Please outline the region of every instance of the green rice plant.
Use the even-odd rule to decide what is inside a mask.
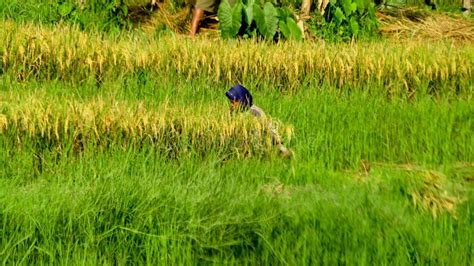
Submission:
[[[187,40],[177,37],[154,39],[134,32],[115,37],[84,32],[75,27],[60,25],[49,27],[3,21],[0,27],[0,256],[3,264],[150,264],[154,265],[218,264],[296,265],[329,264],[397,265],[418,264],[468,265],[473,261],[474,231],[472,224],[474,144],[472,90],[472,45],[461,42],[412,41],[342,44],[285,42],[275,45],[251,41]],[[266,120],[258,120],[247,114],[230,115],[224,92],[234,82],[243,82],[252,92],[255,101],[268,115],[282,120],[280,131],[296,153],[290,161],[274,155]]]
[[[138,263],[214,263],[237,264],[247,263],[276,264],[280,263],[301,264],[316,262],[335,263],[349,261],[364,263],[430,263],[463,264],[471,260],[473,230],[469,220],[469,206],[473,199],[471,191],[469,202],[460,206],[458,219],[448,214],[440,214],[436,220],[429,214],[415,208],[400,191],[405,187],[399,182],[412,176],[374,166],[366,182],[360,182],[343,172],[328,172],[309,163],[288,164],[281,161],[237,159],[222,162],[218,156],[205,159],[193,157],[180,161],[166,159],[150,149],[112,149],[105,151],[87,150],[80,156],[49,157],[42,173],[33,176],[28,170],[32,164],[28,150],[0,150],[0,158],[4,166],[0,171],[0,197],[2,224],[0,243],[4,263],[70,263],[79,261],[93,264]],[[287,167],[296,167],[295,175],[286,178]]]
[[[410,98],[403,95],[387,97],[382,88],[370,87],[338,89],[329,87],[302,87],[300,91],[290,95],[283,95],[271,85],[263,85],[255,83],[245,84],[252,92],[256,104],[265,110],[268,116],[281,120],[281,134],[287,138],[288,147],[292,149],[298,157],[324,169],[337,169],[358,168],[361,160],[374,162],[409,163],[425,165],[441,165],[459,162],[469,162],[473,160],[472,115],[472,100],[469,96],[455,95],[441,95],[434,98],[429,91],[417,93]],[[201,121],[207,118],[211,121],[219,121],[218,126],[225,126],[228,114],[227,100],[224,95],[228,85],[214,81],[205,76],[195,77],[192,82],[180,79],[178,75],[156,75],[151,72],[112,80],[105,80],[99,90],[93,79],[84,84],[73,84],[64,81],[19,83],[0,80],[0,89],[18,96],[4,96],[5,100],[11,99],[12,103],[21,102],[36,97],[40,99],[54,99],[45,101],[43,106],[49,101],[60,105],[58,100],[76,102],[86,106],[88,102],[104,101],[117,102],[131,108],[130,117],[135,106],[140,102],[152,114],[166,103],[171,110],[175,109]],[[229,146],[214,146],[216,151],[227,152],[233,145],[240,147],[239,143],[230,143]],[[293,125],[294,134],[287,132],[284,125]],[[191,152],[185,138],[185,147]],[[178,112],[174,117],[183,118]],[[96,138],[92,135],[92,145]],[[289,143],[289,135],[294,135]],[[143,146],[154,144],[147,142]],[[209,131],[210,137],[215,135]],[[129,146],[125,143],[121,146]]]
[[[256,80],[247,85],[253,93],[255,102],[270,115],[294,126],[294,137],[289,146],[296,152],[292,161],[272,156],[265,132],[253,142],[251,132],[258,132],[259,121],[244,115],[233,118],[229,115],[223,82],[216,82],[205,73],[188,80],[176,73],[161,73],[142,71],[114,79],[104,79],[99,89],[94,79],[76,83],[65,80],[46,80],[19,81],[5,73],[0,80],[0,201],[2,263],[7,264],[73,264],[78,261],[87,264],[287,264],[296,265],[353,262],[363,264],[467,264],[472,261],[473,235],[470,212],[474,197],[471,184],[474,141],[472,130],[472,97],[468,95],[433,95],[426,91],[410,98],[403,95],[387,96],[380,87],[345,88],[304,86],[292,94],[283,94],[270,85],[262,85]],[[251,142],[241,142],[246,128]],[[82,142],[73,142],[78,133],[83,133]],[[238,133],[238,143],[228,139]],[[248,149],[252,156],[243,153]]]

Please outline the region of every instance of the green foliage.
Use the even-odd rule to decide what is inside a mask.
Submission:
[[[284,21],[280,21],[279,24],[280,30],[285,38],[288,39],[292,40],[301,41],[303,38],[302,33],[296,22],[290,17],[288,17],[286,21],[286,24]]]
[[[469,265],[473,259],[473,243],[472,208],[474,201],[471,170],[463,175],[458,168],[472,161],[472,101],[471,96],[435,99],[427,94],[408,100],[399,97],[389,98],[373,91],[388,88],[372,83],[346,93],[328,86],[302,86],[302,92],[283,96],[273,85],[260,86],[252,91],[258,103],[270,116],[294,123],[297,141],[290,146],[298,157],[287,161],[275,156],[240,158],[220,156],[218,148],[209,147],[206,157],[201,157],[188,150],[180,160],[172,159],[156,150],[154,144],[145,144],[138,148],[122,148],[115,146],[98,149],[86,143],[84,151],[78,155],[70,151],[72,144],[65,142],[61,149],[52,149],[41,143],[26,143],[18,148],[7,143],[17,143],[17,137],[0,135],[0,214],[2,221],[1,240],[3,264],[72,264],[76,261],[87,265],[132,264],[172,265],[203,264],[265,265],[358,264],[366,265],[393,264],[400,265],[415,264]],[[223,109],[225,84],[206,78],[206,72],[189,80],[163,71],[160,76],[150,73],[107,80],[100,90],[93,84],[75,84],[57,80],[7,84],[0,82],[2,96],[20,92],[23,96],[44,94],[51,95],[53,104],[69,98],[85,101],[109,95],[151,109],[162,102],[199,109],[208,106]],[[434,199],[462,198],[466,201],[457,204],[457,217],[446,212],[435,219],[411,199],[420,192]],[[434,185],[440,187],[426,186],[425,168],[447,175]],[[360,159],[370,160],[363,165],[359,166]]]
[[[270,39],[275,35],[278,28],[278,23],[279,23],[277,15],[277,10],[270,2],[266,2],[262,10],[258,5],[254,5],[255,18],[258,30],[265,38]]]
[[[325,17],[319,16],[314,17],[310,22],[310,28],[318,35],[331,40],[349,40],[354,38],[375,36],[378,26],[378,22],[375,13],[374,4],[369,0],[331,0],[329,6],[328,12]]]
[[[69,2],[64,2],[66,3],[59,4],[58,9],[58,13],[59,13],[61,17],[65,17],[72,13],[73,9],[74,11],[74,6],[73,4]]]
[[[33,21],[43,23],[49,23],[66,22],[78,25],[83,29],[88,29],[108,31],[118,30],[122,28],[128,28],[131,24],[129,18],[129,3],[125,0],[86,0],[82,6],[78,0],[62,0],[58,1],[46,0],[41,1],[29,0],[12,0],[10,1],[0,1],[0,13],[3,18],[13,19],[17,21]]]
[[[220,19],[219,28],[220,28],[222,37],[226,38],[230,38],[235,37],[238,33],[241,27],[242,21],[242,4],[239,2],[232,7],[227,0],[221,1],[218,11],[218,15]]]
[[[239,34],[244,36],[251,37],[261,36],[266,39],[273,39],[277,36],[295,40],[302,40],[302,33],[296,24],[289,9],[285,8],[275,7],[271,2],[267,2],[262,5],[258,4],[255,0],[248,0],[244,3],[238,0],[233,7],[225,0],[220,3],[218,15],[220,22],[221,35],[225,38],[234,37]],[[277,35],[280,31],[282,35]]]
[[[91,1],[85,1],[85,4],[81,11],[82,12],[88,12],[99,14],[105,18],[109,24],[118,26],[122,28],[130,27],[130,22],[128,16],[128,7],[125,2],[125,0],[93,0]]]
[[[91,16],[96,16],[102,20],[102,29],[109,30],[116,26],[122,28],[127,27],[131,24],[128,18],[128,7],[125,3],[125,0],[96,0],[86,1],[82,7],[78,0],[76,1],[67,0],[69,1],[60,1],[54,6],[59,16],[60,20],[68,21],[79,24],[81,27],[85,28],[95,21]]]
[[[464,45],[453,49],[452,43],[428,43],[422,46],[380,43],[376,45],[366,43],[327,45],[300,44],[276,46],[264,43],[243,42],[186,41],[179,37],[160,40],[130,33],[114,38],[108,36],[65,31],[63,26],[52,32],[36,26],[29,30],[4,23],[0,28],[0,55],[4,73],[0,78],[0,132],[7,122],[5,105],[13,105],[10,98],[27,105],[27,98],[43,96],[45,106],[67,106],[68,99],[88,104],[96,99],[124,101],[134,109],[155,110],[162,104],[206,118],[213,127],[212,118],[229,112],[224,93],[230,81],[215,73],[230,73],[234,80],[241,80],[251,90],[255,101],[269,116],[294,126],[295,136],[289,146],[295,153],[294,159],[286,160],[275,155],[238,157],[236,152],[225,149],[217,137],[213,145],[203,145],[204,155],[197,154],[184,126],[169,128],[171,146],[163,146],[163,140],[133,142],[128,146],[111,145],[98,148],[83,138],[68,137],[56,147],[46,142],[39,123],[35,139],[22,139],[14,132],[0,133],[0,242],[3,265],[29,264],[142,265],[160,265],[314,265],[322,264],[401,265],[471,265],[473,260],[474,236],[473,217],[474,196],[472,163],[474,159],[472,77],[472,46]],[[99,86],[96,73],[85,66],[89,58],[95,61],[106,58]],[[456,206],[456,216],[445,211],[435,219],[423,206],[444,207]],[[35,73],[30,81],[20,80],[16,66]],[[42,112],[45,123],[57,124],[60,130],[68,125],[58,123],[54,117]],[[196,132],[191,137],[206,144],[209,135]],[[279,11],[278,18],[290,25],[290,17]],[[107,110],[115,114],[117,106],[106,102]],[[434,76],[424,75],[423,70],[435,68]],[[115,131],[120,142],[127,131]],[[89,122],[103,112],[90,112]],[[169,155],[176,147],[180,152],[177,158]],[[26,112],[13,112],[10,116],[23,117]],[[298,84],[298,90],[289,91],[290,83]],[[397,82],[404,82],[403,89],[397,93]],[[178,112],[164,120],[171,122]],[[18,47],[26,48],[23,57]],[[378,70],[384,78],[377,79]]]
[[[255,0],[248,0],[246,5],[245,3],[244,6],[244,10],[245,22],[248,24],[246,25],[251,25],[253,21],[254,17],[254,10]]]

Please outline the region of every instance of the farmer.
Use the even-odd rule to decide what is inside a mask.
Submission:
[[[190,32],[189,35],[194,37],[198,30],[199,26],[200,23],[204,16],[205,15],[213,15],[213,16],[217,13],[218,7],[220,3],[220,0],[191,0],[193,7],[194,7],[193,12]],[[232,5],[234,4],[235,0],[228,0],[228,2]]]
[[[253,116],[263,118],[266,116],[262,109],[255,105],[253,105],[253,99],[251,94],[246,88],[239,84],[232,86],[226,93],[227,98],[231,101],[231,111],[250,111]],[[293,154],[283,145],[281,138],[271,123],[269,127],[272,137],[272,141],[274,145],[276,145],[280,152],[283,157],[289,157]]]

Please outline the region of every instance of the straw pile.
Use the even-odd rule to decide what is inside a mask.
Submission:
[[[386,38],[401,40],[411,39],[436,40],[452,40],[458,42],[474,42],[474,21],[466,19],[459,16],[448,15],[441,13],[429,13],[413,8],[389,10],[376,13],[381,25],[380,31]]]

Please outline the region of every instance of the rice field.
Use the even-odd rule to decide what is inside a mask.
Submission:
[[[473,190],[474,174],[474,127],[473,80],[474,47],[467,41],[406,39],[397,41],[385,39],[346,44],[330,44],[322,41],[299,43],[272,43],[249,41],[227,41],[202,38],[193,40],[178,36],[152,36],[136,31],[113,35],[83,31],[71,25],[41,25],[2,19],[0,30],[0,258],[3,264],[106,264],[234,264],[296,265],[319,264],[429,264],[470,265],[474,260]],[[255,103],[267,113],[266,119],[257,119],[245,113],[231,115],[225,93],[236,82],[242,82],[253,94]],[[276,127],[285,144],[294,153],[291,158],[281,158],[273,145],[268,123]]]
[[[419,90],[454,91],[450,88],[456,88],[463,93],[472,93],[472,85],[474,60],[471,43],[435,42],[416,41],[405,43],[383,42],[331,45],[321,42],[300,44],[287,42],[276,45],[263,42],[241,41],[204,40],[198,42],[177,36],[157,40],[137,33],[122,37],[111,37],[84,33],[76,28],[61,26],[53,28],[31,24],[24,25],[6,21],[0,28],[0,58],[3,63],[0,72],[14,71],[17,80],[27,80],[31,78],[40,78],[48,80],[58,78],[75,82],[94,76],[99,84],[103,79],[136,73],[142,71],[175,73],[188,79],[198,75],[206,75],[214,81],[233,83],[240,82],[247,84],[257,81],[276,85],[278,90],[293,91],[305,84],[316,86],[326,84],[336,87],[361,87],[369,82],[391,93],[411,93]]]

